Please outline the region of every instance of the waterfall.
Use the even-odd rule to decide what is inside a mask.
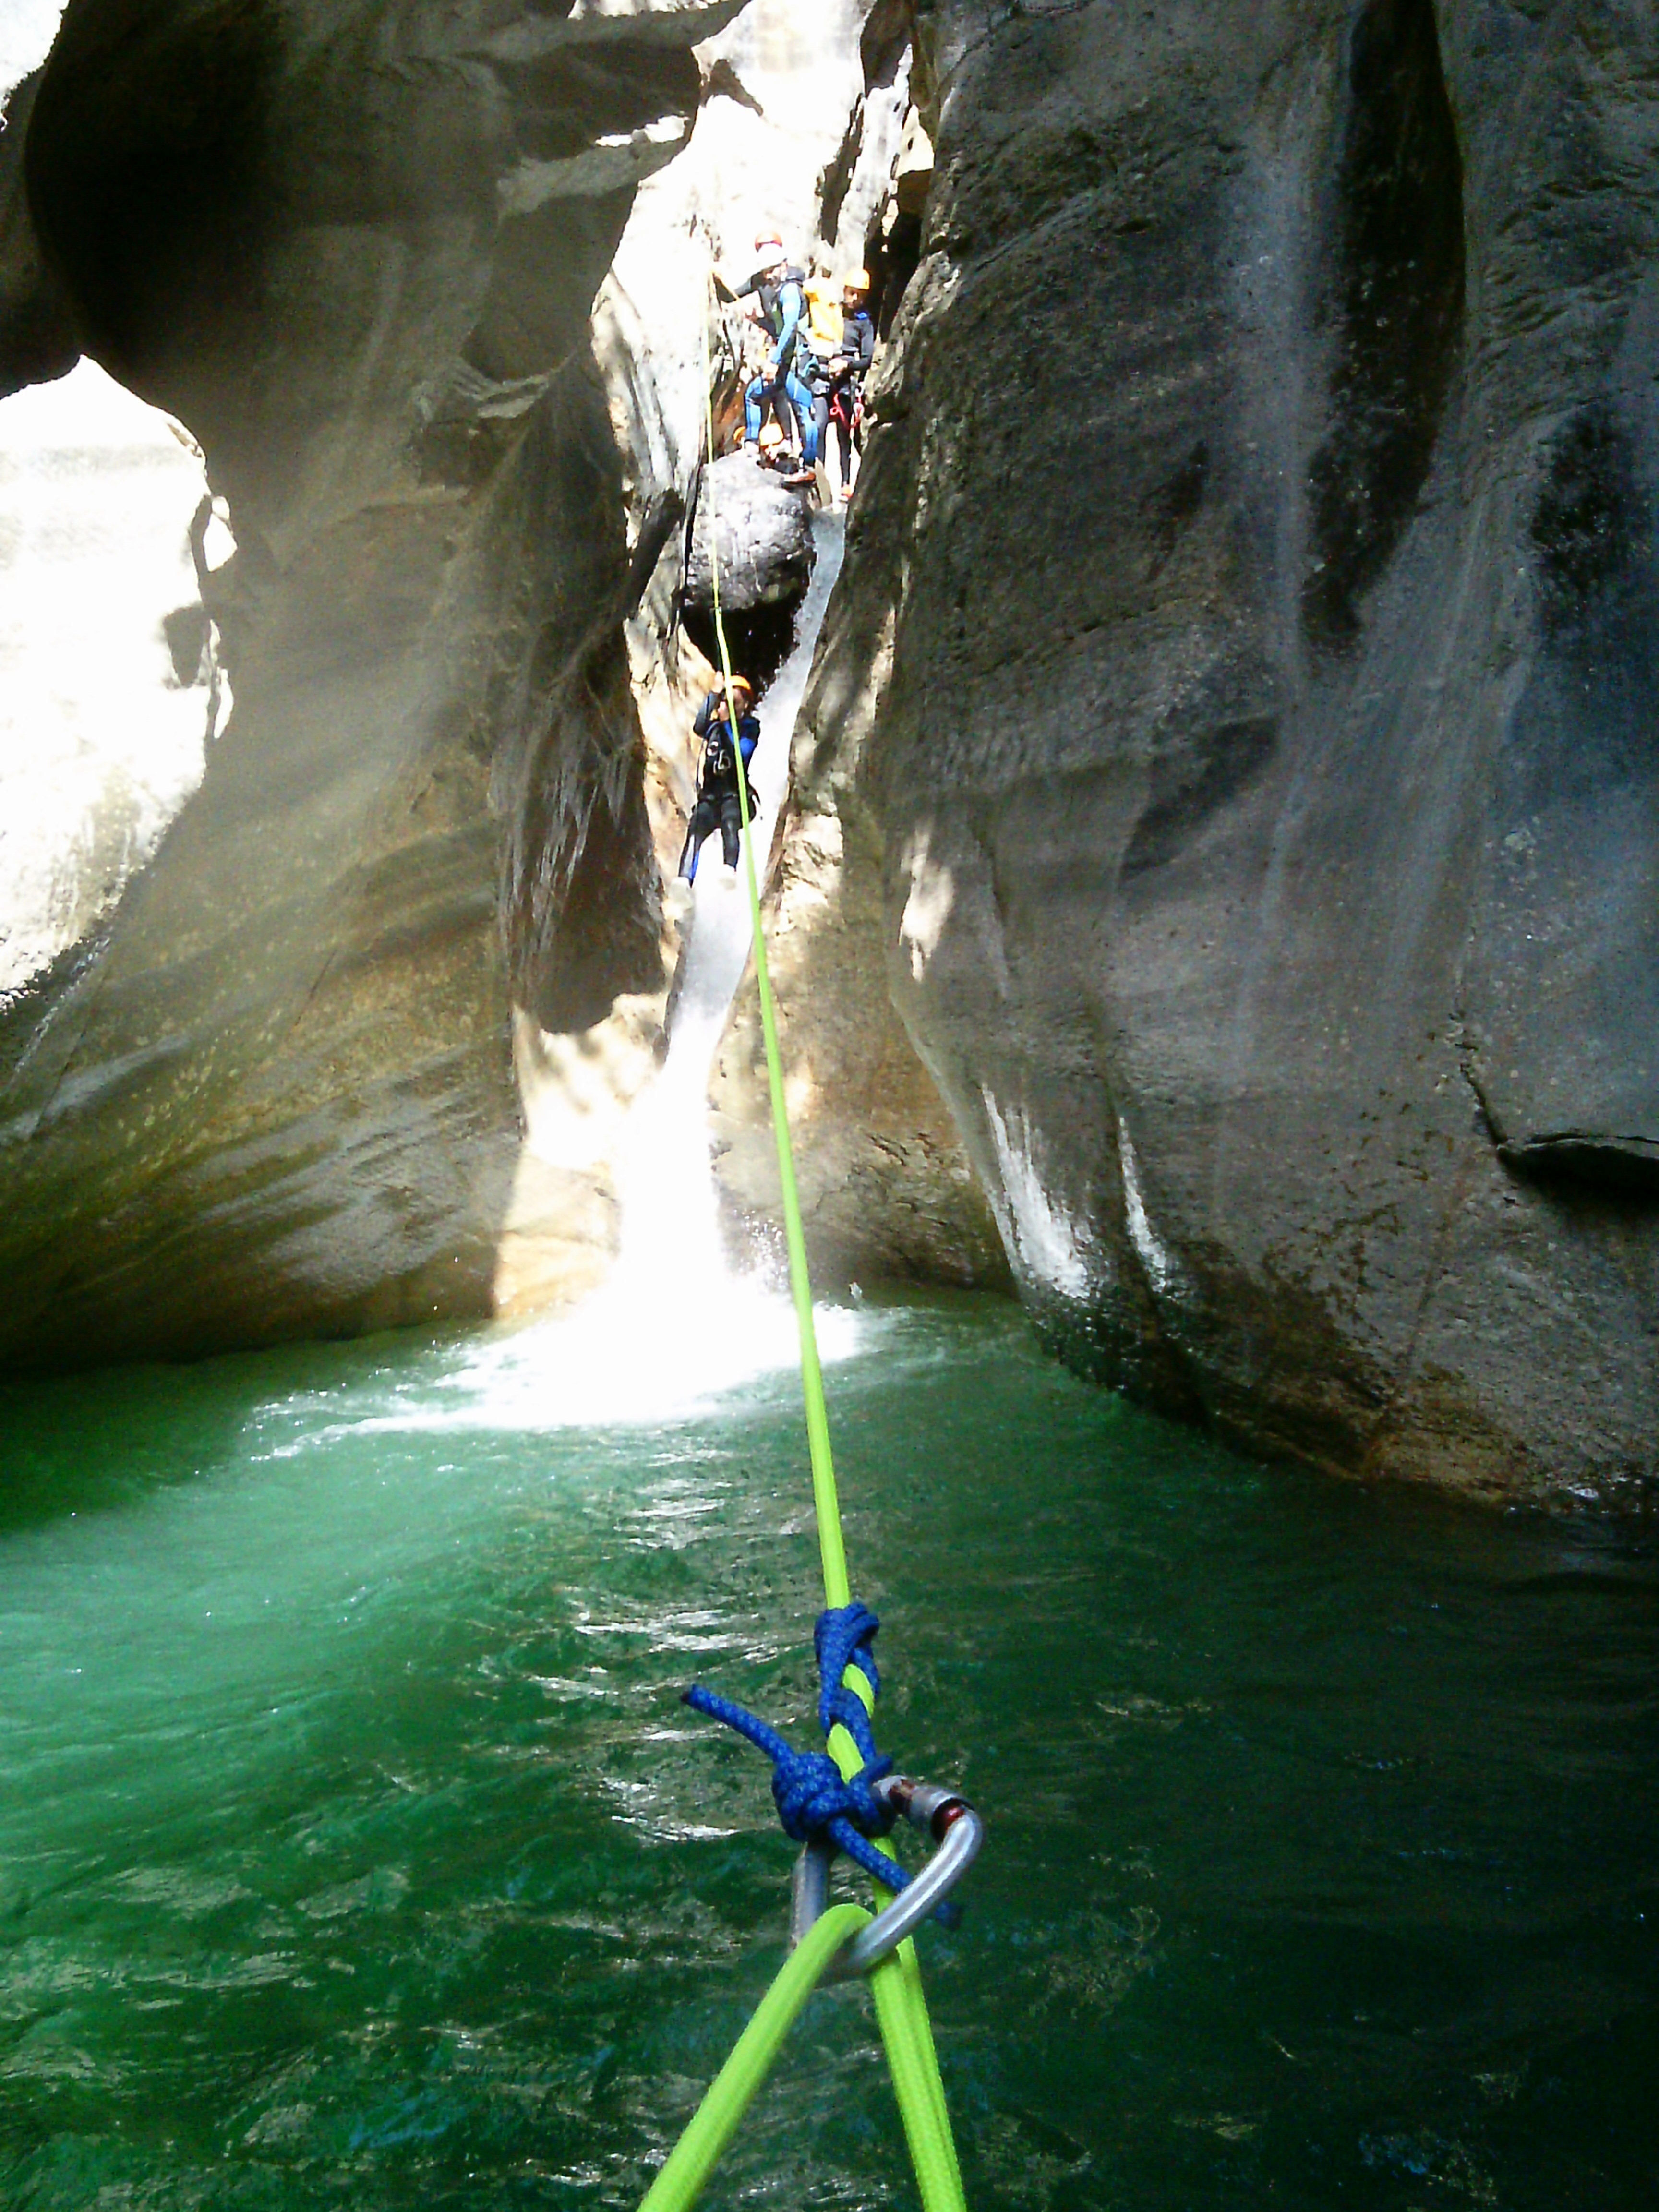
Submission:
[[[707,843],[689,915],[681,981],[664,1068],[630,1114],[617,1170],[623,1220],[617,1289],[635,1297],[653,1284],[704,1285],[724,1278],[707,1122],[707,1095],[713,1062],[732,1002],[750,957],[750,916],[744,867],[734,887],[720,866],[718,834]],[[794,647],[773,683],[755,705],[763,731],[750,775],[761,812],[746,836],[756,841],[757,871],[762,880],[777,814],[787,791],[790,741],[830,596],[841,567],[845,528],[841,516],[823,512],[813,519],[816,556],[811,584],[799,611]]]
[[[685,923],[682,975],[663,1066],[629,1110],[614,1164],[622,1217],[620,1256],[609,1283],[574,1312],[488,1345],[448,1383],[471,1401],[452,1419],[459,1425],[541,1426],[651,1421],[684,1410],[755,1375],[793,1364],[799,1353],[790,1300],[753,1273],[732,1268],[720,1244],[708,1123],[708,1091],[714,1055],[750,952],[750,915],[743,868],[736,888],[726,878],[716,838],[707,847]],[[750,775],[761,811],[751,832],[760,872],[787,788],[790,740],[845,543],[842,517],[824,512],[813,519],[817,557],[789,657],[754,707],[763,730]],[[848,1354],[857,1339],[856,1317],[847,1312],[820,1316],[819,1350],[826,1364]],[[415,1425],[433,1425],[424,1410]]]

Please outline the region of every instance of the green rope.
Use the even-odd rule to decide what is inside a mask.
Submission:
[[[736,738],[738,719],[720,603],[719,566],[711,493],[709,522],[710,568],[715,635],[737,762],[739,802],[754,955],[793,1297],[797,1322],[811,1476],[826,1606],[838,1608],[850,1602],[850,1593],[790,1128],[750,828],[752,817],[746,770]],[[709,460],[714,459],[712,402],[705,375],[706,422]],[[707,323],[703,344],[707,370]]]
[[[711,492],[708,532],[714,629],[735,754],[754,954],[793,1297],[797,1320],[813,1492],[826,1607],[847,1606],[850,1593],[781,1063],[750,829],[753,814],[738,733],[739,720],[720,602],[719,559]],[[768,2070],[788,2027],[852,1926],[856,1907],[841,1905],[824,1914],[787,1963],[645,2200],[641,2212],[688,2212]],[[964,2196],[914,1941],[908,1939],[870,1973],[869,1980],[924,2212],[965,2212]],[[827,1747],[846,1779],[860,1771],[862,1757],[845,1728],[831,1729]],[[712,465],[715,451],[707,312],[702,336],[706,461]],[[868,1706],[872,1694],[862,1674],[849,1667],[843,1679]],[[821,1934],[834,1923],[834,1940]]]
[[[787,1960],[644,2198],[639,2212],[681,2212],[696,2198],[770,2070],[789,2029],[841,1947],[872,1917],[861,1907],[848,1902],[828,1910]]]

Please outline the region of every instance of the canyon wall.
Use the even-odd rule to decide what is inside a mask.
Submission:
[[[818,1198],[835,1263],[860,1273],[938,1199],[921,1118],[870,1175],[863,1146],[912,1048],[941,1091],[993,1202],[1021,1291],[1057,1348],[1085,1370],[1261,1452],[1500,1495],[1626,1494],[1653,1479],[1659,1399],[1659,1041],[1654,655],[1659,648],[1659,27],[1650,8],[1499,0],[1003,7],[936,0],[918,10],[915,76],[937,159],[920,261],[878,380],[845,570],[797,744],[797,808],[781,859],[779,902],[794,937],[778,962],[791,1082],[845,1176]],[[715,1095],[729,1128],[758,1122],[753,1010],[732,1036]],[[727,1158],[734,1198],[766,1211],[764,1162],[741,1141]]]
[[[712,671],[680,619],[684,547],[701,467],[708,359],[731,405],[738,325],[712,312],[714,264],[743,271],[760,227],[857,258],[901,155],[908,40],[891,26],[866,88],[860,0],[690,0],[651,8],[483,0],[436,15],[406,0],[77,0],[32,3],[0,34],[0,69],[48,58],[10,89],[0,143],[0,556],[7,572],[0,844],[0,1369],[196,1353],[291,1335],[532,1310],[583,1295],[610,1272],[619,1237],[614,1155],[630,1104],[657,1069],[679,941],[672,877],[691,794],[688,724]],[[817,238],[826,178],[836,218]]]
[[[641,1078],[666,982],[658,878],[624,629],[676,518],[660,507],[652,543],[627,542],[621,471],[589,318],[641,179],[685,143],[702,94],[693,46],[732,20],[739,1],[562,18],[511,6],[149,5],[71,0],[44,72],[13,98],[0,198],[0,361],[13,387],[86,355],[192,433],[235,538],[234,558],[202,565],[197,623],[216,638],[234,706],[151,855],[95,921],[10,992],[0,1014],[1,1359],[11,1365],[168,1353],[493,1310],[505,1259],[522,1294],[567,1295],[599,1279],[614,1241],[614,1200],[592,1157],[548,1162],[523,1143],[514,1031],[580,1040],[611,1024],[620,1089]],[[96,605],[85,609],[85,652],[100,649]]]

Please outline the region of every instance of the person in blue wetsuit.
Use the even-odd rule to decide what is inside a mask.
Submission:
[[[743,817],[738,785],[738,758],[745,780],[760,734],[759,720],[747,709],[753,689],[744,677],[733,676],[731,686],[738,721],[735,749],[725,688],[707,694],[692,723],[693,735],[701,741],[697,788],[679,866],[679,875],[688,882],[695,882],[700,848],[716,827],[720,830],[726,879],[735,883]],[[749,811],[752,818],[757,805],[751,787],[749,795]]]
[[[804,271],[790,265],[780,239],[764,233],[756,239],[757,273],[738,290],[737,297],[757,296],[758,307],[757,318],[772,341],[765,368],[747,386],[744,402],[747,444],[758,455],[761,423],[768,404],[781,410],[787,404],[798,426],[802,457],[801,466],[784,480],[796,486],[811,483],[817,455],[817,434],[811,381],[816,372],[807,324]]]

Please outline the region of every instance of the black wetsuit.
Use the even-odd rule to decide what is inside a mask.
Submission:
[[[743,814],[738,787],[738,763],[728,723],[714,714],[720,695],[710,692],[704,700],[693,723],[693,733],[703,738],[696,799],[690,817],[678,872],[687,881],[695,881],[698,855],[702,843],[717,827],[721,832],[724,863],[734,870],[738,863]],[[738,738],[745,775],[760,733],[758,720],[751,714],[743,714],[738,720]],[[751,817],[757,810],[751,787],[748,802]]]
[[[854,433],[857,424],[863,379],[871,366],[875,338],[873,322],[863,307],[853,311],[842,310],[842,337],[839,353],[848,366],[832,379],[826,365],[821,365],[813,384],[815,422],[817,434],[817,452],[821,458],[827,456],[829,434],[833,422],[842,449],[840,467],[843,482],[850,472]]]

